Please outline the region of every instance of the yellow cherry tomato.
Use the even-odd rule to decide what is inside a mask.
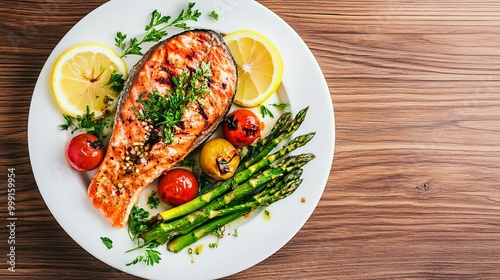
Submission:
[[[215,180],[226,180],[233,176],[240,162],[240,158],[238,150],[228,141],[222,138],[214,138],[205,143],[201,151],[199,162],[203,171],[211,178]]]

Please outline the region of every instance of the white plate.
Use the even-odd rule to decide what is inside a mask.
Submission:
[[[304,182],[293,195],[268,207],[272,217],[268,221],[261,212],[249,218],[231,225],[238,230],[238,237],[228,236],[222,239],[217,249],[210,249],[207,244],[215,240],[209,236],[198,242],[205,247],[200,255],[192,256],[185,250],[177,254],[170,253],[161,246],[162,258],[160,264],[152,267],[141,264],[125,267],[137,254],[124,252],[135,245],[129,239],[126,229],[112,228],[97,210],[93,208],[85,192],[91,174],[74,172],[65,162],[64,149],[71,135],[57,128],[65,121],[51,93],[49,78],[51,69],[57,57],[65,50],[76,43],[92,41],[114,46],[114,37],[117,31],[122,31],[132,37],[141,35],[152,11],[157,8],[163,15],[177,16],[180,10],[187,6],[187,1],[175,0],[165,1],[114,0],[104,4],[86,16],[68,32],[56,47],[45,63],[34,90],[29,117],[28,134],[31,163],[38,187],[49,209],[64,230],[82,247],[97,258],[111,266],[133,275],[150,279],[162,278],[179,279],[210,279],[224,277],[244,270],[264,260],[282,247],[297,233],[313,212],[324,190],[330,170],[333,158],[335,128],[332,103],[326,81],[312,53],[292,28],[276,15],[255,1],[247,0],[232,0],[198,1],[195,7],[203,13],[199,21],[188,24],[193,28],[207,28],[226,33],[241,29],[251,29],[262,33],[271,39],[280,50],[284,58],[285,70],[282,85],[278,91],[280,98],[290,102],[293,114],[305,107],[310,107],[306,120],[296,135],[316,131],[317,135],[309,144],[294,153],[313,152],[317,158],[304,167]],[[114,247],[108,250],[99,239],[105,236],[113,240]],[[213,9],[220,15],[218,22],[207,16]],[[137,57],[125,60],[130,68],[137,61]],[[302,197],[306,199],[305,203],[301,202]]]

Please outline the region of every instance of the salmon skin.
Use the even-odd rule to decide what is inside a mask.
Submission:
[[[207,139],[215,130],[230,108],[236,92],[237,76],[237,65],[219,33],[209,30],[191,30],[173,36],[153,46],[132,69],[120,97],[110,142],[103,161],[99,167],[88,188],[88,195],[94,207],[98,209],[114,227],[122,227],[127,223],[130,211],[142,191],[165,171],[173,167]],[[143,103],[154,90],[163,95],[173,87],[172,79],[185,71],[193,71],[209,63],[212,75],[208,82],[209,92],[200,96],[194,101],[189,101],[183,112],[182,121],[174,127],[173,143],[168,144],[162,139],[161,135],[155,127],[141,118]]]

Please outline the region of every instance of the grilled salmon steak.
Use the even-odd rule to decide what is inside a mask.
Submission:
[[[236,92],[237,76],[237,67],[231,54],[220,34],[209,30],[191,30],[176,35],[153,46],[133,68],[126,82],[119,101],[112,133],[105,157],[92,180],[88,189],[88,196],[93,204],[109,221],[113,227],[123,227],[127,222],[130,211],[142,191],[165,171],[173,167],[207,139],[215,130],[230,108]],[[204,88],[205,92],[186,100],[183,105],[175,107],[175,99],[179,99],[178,83],[189,83],[193,85],[185,95]],[[146,116],[148,110],[156,115],[181,116],[169,130],[173,133],[168,136],[163,121]],[[209,70],[210,75],[205,75],[207,83],[203,84],[195,73],[206,72],[199,69]],[[179,82],[181,75],[190,79]],[[154,102],[168,102],[166,107]],[[163,97],[162,101],[157,96]]]

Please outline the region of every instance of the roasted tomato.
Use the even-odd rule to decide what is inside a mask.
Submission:
[[[163,174],[160,178],[158,182],[157,189],[159,197],[166,203],[173,206],[177,206],[185,203],[195,198],[198,194],[199,189],[197,180],[193,173],[188,170],[180,168],[176,168],[168,171]]]
[[[205,143],[201,151],[199,163],[203,171],[211,178],[215,180],[224,180],[233,176],[240,162],[240,158],[238,150],[228,141],[222,138],[215,138]]]
[[[261,133],[261,124],[259,119],[252,111],[245,109],[240,109],[234,111],[229,115],[225,118],[223,126],[224,136],[229,142],[235,146],[245,146],[250,144],[260,137]]]
[[[68,144],[66,150],[66,158],[71,167],[77,170],[82,171],[88,171],[94,169],[98,167],[102,161],[104,157],[104,148],[102,143],[96,136],[87,133],[78,135],[72,138]]]

